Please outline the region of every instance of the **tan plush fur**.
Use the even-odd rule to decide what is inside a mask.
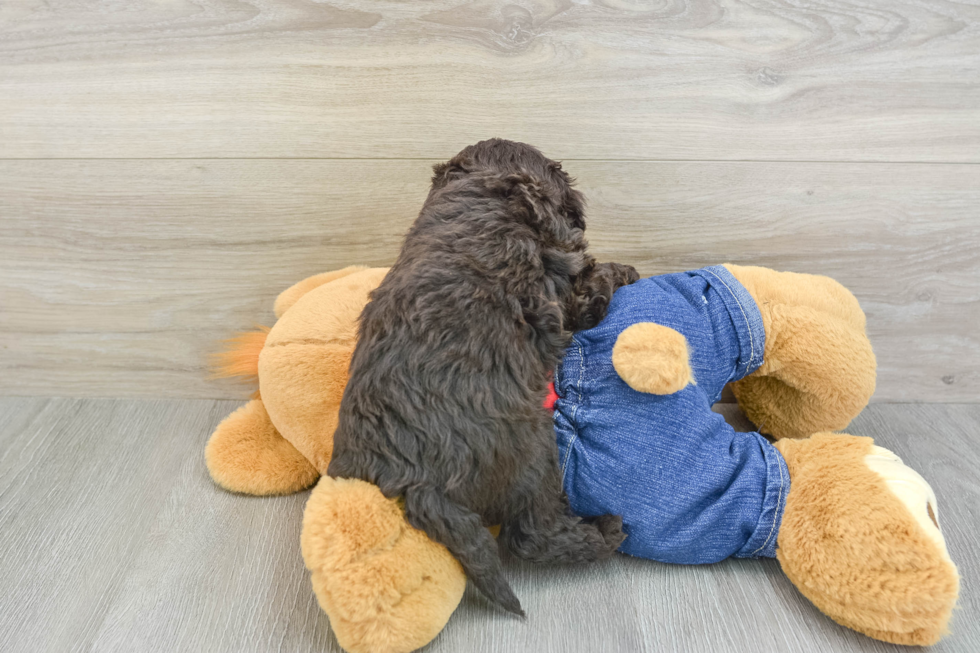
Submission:
[[[659,395],[673,394],[694,381],[689,363],[689,357],[686,339],[676,330],[654,323],[644,322],[631,325],[618,336],[612,352],[612,362],[619,376],[634,390]]]
[[[320,473],[324,473],[329,465],[340,402],[347,379],[347,369],[356,341],[357,318],[368,300],[368,294],[380,283],[387,269],[348,270],[352,272],[315,287],[293,303],[272,328],[259,358],[260,393],[272,420],[281,434],[309,460]],[[276,304],[281,306],[285,303],[281,297]]]
[[[360,480],[334,479],[324,476],[316,487],[306,508],[301,541],[304,560],[312,575],[312,582],[318,601],[327,614],[340,646],[352,653],[406,653],[427,644],[442,630],[464,594],[466,579],[459,564],[446,549],[406,523],[401,509],[394,500],[386,499],[376,487]]]
[[[781,440],[775,444],[786,460],[792,482],[778,539],[777,556],[786,575],[807,598],[837,622],[880,640],[907,645],[931,645],[945,633],[958,594],[959,580],[955,567],[875,472],[863,461],[874,445],[870,438],[822,433],[805,440]]]
[[[304,279],[279,295],[274,306],[280,318],[273,328],[240,334],[226,342],[228,350],[215,356],[216,377],[238,376],[259,379],[261,400],[254,401],[232,414],[218,427],[207,444],[206,459],[212,477],[225,489],[259,495],[291,493],[311,486],[329,463],[339,404],[346,382],[348,365],[356,340],[356,320],[367,301],[368,293],[378,285],[388,269],[354,266]]]
[[[229,490],[261,495],[294,492],[311,486],[329,463],[340,400],[347,380],[347,368],[356,340],[357,318],[387,269],[350,268],[305,279],[280,295],[276,302],[277,323],[270,331],[233,339],[224,358],[227,374],[259,377],[262,400],[253,400],[225,419],[214,432],[206,449],[206,461],[214,481]],[[397,503],[385,499],[377,488],[361,481],[334,480],[324,476],[311,493],[304,516],[302,547],[315,593],[342,647],[353,653],[397,653],[411,651],[428,643],[441,631],[461,599],[467,581],[461,567],[447,550],[407,524]]]
[[[221,378],[240,377],[252,382],[258,379],[258,358],[265,344],[270,328],[260,326],[257,330],[249,332],[242,332],[225,341],[226,350],[215,354],[211,357],[211,365],[214,378]]]
[[[823,276],[774,271],[759,267],[726,265],[736,279],[745,286],[758,305],[766,333],[764,364],[751,375],[733,384],[736,399],[748,418],[763,432],[778,437],[802,438],[817,432],[843,429],[867,404],[875,389],[876,361],[865,331],[865,316],[854,296],[838,282]]]
[[[219,485],[231,491],[260,495],[289,494],[311,487],[320,475],[309,461],[279,434],[269,418],[261,400],[254,399],[234,412],[222,421],[208,442],[205,452],[206,463],[212,477]]]
[[[277,298],[274,304],[274,313],[277,319],[282,317],[288,309],[292,307],[301,297],[320,286],[340,278],[368,269],[364,266],[349,266],[339,270],[317,274],[300,281],[281,293]]]
[[[903,643],[933,642],[944,631],[957,590],[955,567],[936,560],[936,547],[875,474],[858,462],[871,441],[850,436],[818,436],[810,440],[782,440],[778,445],[787,457],[792,481],[778,553],[786,573],[805,595],[837,621],[879,639]],[[270,331],[233,341],[225,372],[258,375],[262,395],[223,420],[207,445],[206,460],[216,482],[228,489],[256,494],[286,493],[310,486],[329,464],[339,404],[347,379],[347,366],[355,343],[357,318],[386,269],[349,268],[304,280],[281,294],[275,305],[278,322]],[[407,524],[399,506],[368,483],[323,477],[312,492],[303,518],[302,549],[319,603],[328,615],[341,645],[352,653],[403,653],[427,644],[443,628],[461,598],[467,579],[447,550]],[[774,435],[797,437],[846,425],[864,406],[874,389],[874,358],[864,332],[864,316],[851,293],[830,279],[746,267],[728,266],[759,303],[767,333],[766,362],[754,375],[736,385],[736,396],[748,416]],[[691,381],[684,338],[668,329],[640,325],[624,339],[615,362],[641,387],[663,392]]]

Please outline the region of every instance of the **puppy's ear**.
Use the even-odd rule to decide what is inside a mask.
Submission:
[[[584,231],[586,226],[584,217],[585,211],[585,199],[583,194],[579,191],[569,187],[564,199],[561,210],[570,224],[575,228]]]
[[[565,199],[560,191],[548,180],[541,179],[524,173],[516,173],[499,177],[492,182],[491,188],[507,200],[508,211],[511,216],[533,228],[537,232],[561,242],[569,240],[572,228],[578,226],[573,222],[568,221],[563,214]]]
[[[574,228],[585,230],[585,199],[583,194],[574,188],[575,180],[563,170],[560,162],[551,162],[549,166],[552,177],[556,180],[558,185],[562,190],[562,199],[560,211]]]
[[[432,189],[440,188],[457,179],[461,178],[470,172],[473,166],[472,161],[467,157],[459,155],[449,161],[444,163],[440,163],[433,166]]]

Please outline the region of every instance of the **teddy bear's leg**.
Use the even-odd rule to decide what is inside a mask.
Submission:
[[[274,313],[277,319],[279,318],[304,295],[318,287],[332,281],[366,269],[366,266],[350,266],[339,270],[314,275],[298,282],[278,295],[274,305]]]
[[[786,437],[802,438],[816,432],[843,429],[866,406],[875,389],[876,361],[865,331],[865,317],[853,295],[839,283],[827,277],[774,271],[764,268],[729,265],[729,270],[754,298],[762,316],[766,334],[764,364],[751,375],[733,384],[735,396],[746,415],[761,431],[777,438]]]
[[[279,434],[270,419],[261,400],[254,399],[234,412],[222,421],[210,438],[205,451],[206,463],[213,480],[227,490],[258,495],[288,494],[302,490],[314,484],[319,475],[310,462]]]
[[[339,643],[348,653],[407,653],[427,644],[441,631],[461,600],[466,584],[466,577],[461,567],[448,550],[408,524],[397,501],[385,498],[377,487],[364,481],[323,476],[311,494],[305,510],[301,540],[303,556],[319,603],[328,616]]]
[[[936,498],[925,480],[889,451],[875,446],[870,438],[824,433],[802,440],[782,439],[775,445],[784,457],[792,480],[777,541],[777,556],[783,569],[795,586],[822,611],[839,623],[877,639],[905,645],[930,645],[943,636],[958,596],[959,578],[940,531]]]

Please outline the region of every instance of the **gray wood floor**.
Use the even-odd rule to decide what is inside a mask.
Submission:
[[[210,483],[201,454],[208,434],[237,402],[207,400],[137,400],[0,398],[0,651],[291,651],[340,651],[313,596],[299,551],[300,524],[306,493],[282,498],[257,498],[227,494]],[[731,561],[704,567],[681,567],[621,557],[589,567],[547,568],[509,563],[509,574],[530,616],[525,623],[494,612],[471,590],[443,633],[426,649],[430,652],[752,651],[762,653],[902,650],[863,637],[829,622],[796,592],[773,561]],[[950,636],[933,650],[968,653],[980,650],[980,554],[977,531],[980,520],[980,406],[965,404],[927,405],[876,405],[864,411],[850,431],[871,436],[920,470],[934,484],[949,548],[963,575],[962,599]]]

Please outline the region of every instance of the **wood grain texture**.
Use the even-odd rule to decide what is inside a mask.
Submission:
[[[850,0],[797,3],[791,0],[514,0],[509,4],[478,0],[399,1],[217,0],[51,2],[16,0],[0,6],[0,157],[309,157],[446,158],[468,143],[497,134],[533,143],[558,158],[940,161],[980,162],[980,4],[975,0]]]
[[[208,478],[202,454],[207,435],[237,402],[196,400],[92,400],[0,398],[0,587],[0,650],[208,652],[273,651],[341,653],[316,603],[299,552],[300,521],[306,493],[280,498],[256,498],[222,492]],[[871,640],[834,624],[809,604],[785,578],[774,560],[731,560],[712,566],[673,566],[620,556],[601,564],[581,567],[541,567],[508,561],[508,575],[530,616],[525,623],[493,610],[470,588],[444,632],[426,649],[427,653],[530,652],[539,653],[753,651],[761,653],[896,652],[908,650]],[[980,426],[980,407],[973,405],[875,405],[864,412],[850,429],[893,450],[931,481],[939,501],[939,518],[963,579],[960,607],[954,616],[952,635],[931,650],[943,653],[972,653],[980,640],[980,551],[975,525],[980,522],[980,456],[975,436]],[[732,406],[719,408],[734,424],[746,424]]]
[[[0,394],[32,395],[244,398],[250,390],[232,383],[208,381],[205,358],[232,332],[273,321],[271,306],[277,293],[307,275],[352,264],[389,265],[425,196],[431,161],[209,160],[185,161],[88,161],[0,161]],[[567,164],[590,200],[589,237],[597,257],[633,263],[646,275],[731,261],[834,276],[854,291],[865,308],[880,367],[877,401],[977,401],[980,393],[980,165],[765,163],[735,162],[572,162]]]

